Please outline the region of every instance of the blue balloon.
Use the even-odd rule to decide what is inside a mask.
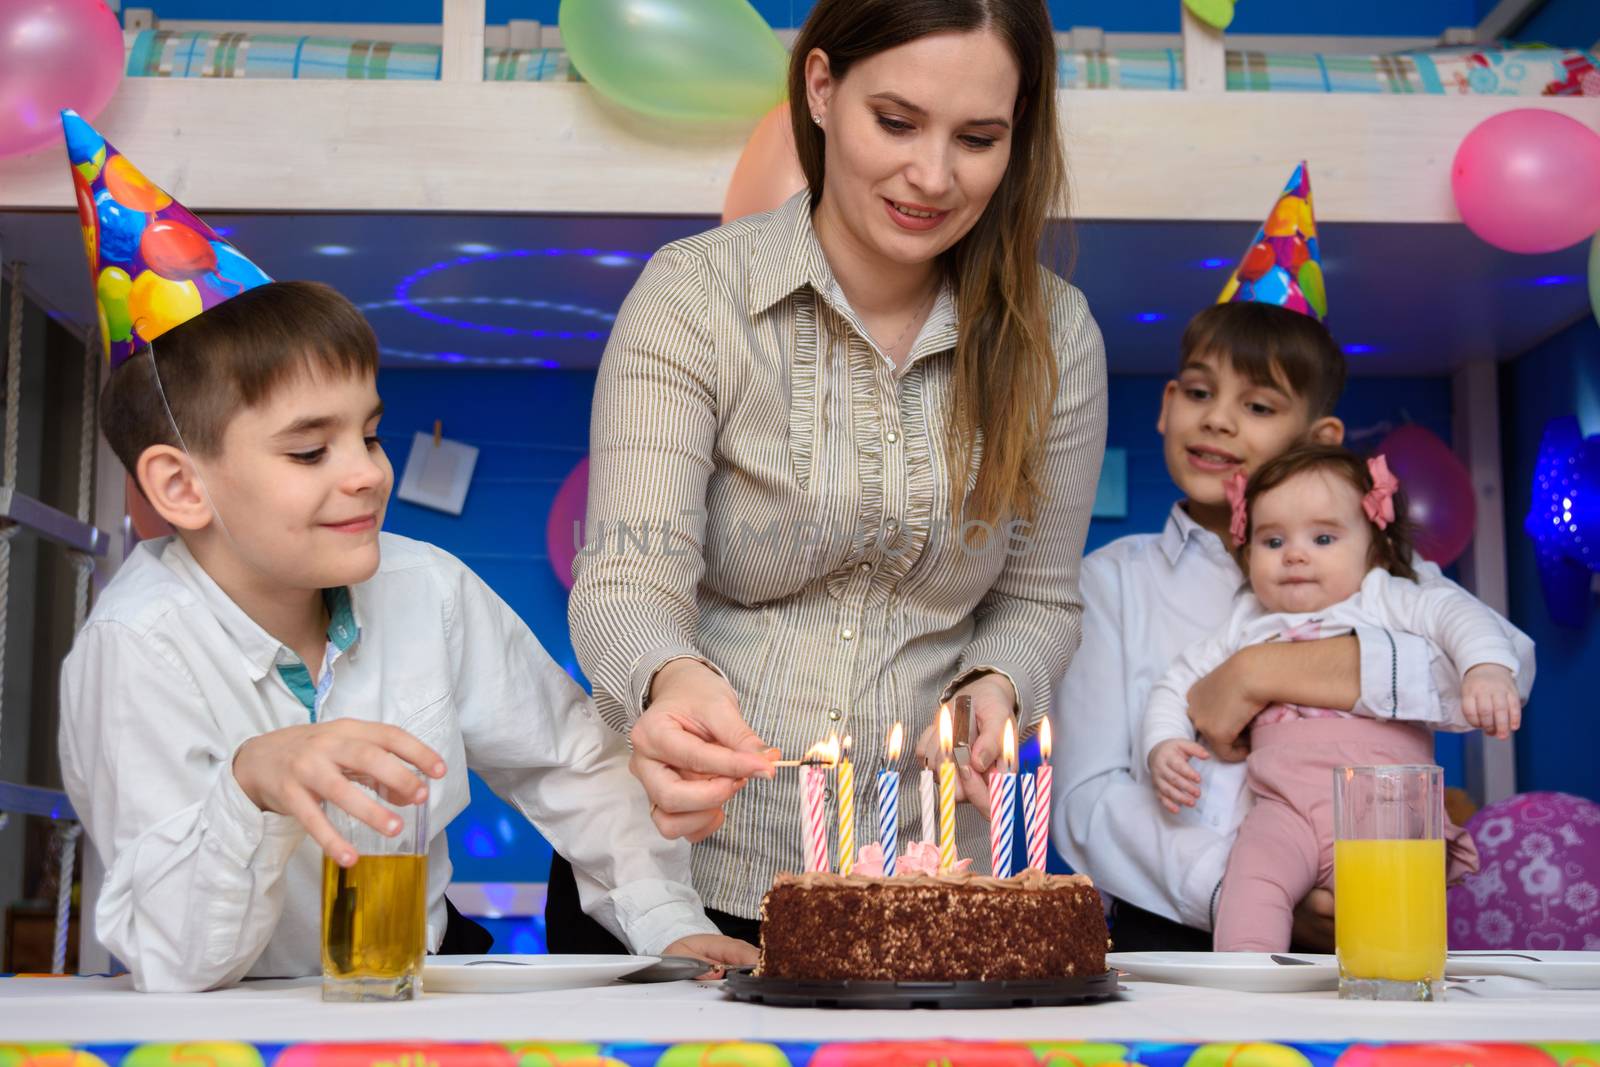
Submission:
[[[132,262],[138,249],[140,240],[147,224],[147,214],[127,207],[114,199],[109,190],[103,188],[94,196],[100,227],[100,252],[103,259],[126,264]]]
[[[273,280],[250,260],[225,241],[215,240],[210,242],[217,260],[217,267],[213,275],[207,277],[219,290],[230,296],[268,283]]]
[[[1254,282],[1254,301],[1282,306],[1287,302],[1291,291],[1291,277],[1284,268],[1275,266]]]
[[[1556,623],[1574,628],[1584,626],[1592,606],[1591,574],[1600,572],[1600,435],[1583,436],[1577,416],[1561,416],[1546,423],[1537,455],[1531,504],[1524,521],[1524,530],[1534,542],[1537,564],[1548,610]]]
[[[105,146],[104,138],[78,115],[65,110],[62,114],[64,134],[70,163],[74,166],[92,162]]]

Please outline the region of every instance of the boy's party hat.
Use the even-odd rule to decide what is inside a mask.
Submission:
[[[79,115],[66,109],[61,116],[87,256],[98,307],[100,332],[108,361],[113,369],[141,346],[207,309],[272,279],[210,227],[146,177]]]
[[[1327,301],[1307,163],[1303,161],[1296,168],[1263,226],[1258,231],[1219,297],[1218,303],[1259,302],[1281,306],[1321,320],[1327,315]]]

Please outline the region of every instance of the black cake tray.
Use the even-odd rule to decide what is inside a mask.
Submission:
[[[1109,971],[1099,976],[1036,980],[919,982],[792,980],[756,976],[748,971],[729,971],[724,988],[734,1000],[783,1007],[882,1009],[985,1009],[1056,1006],[1093,1002],[1118,996],[1117,972]]]

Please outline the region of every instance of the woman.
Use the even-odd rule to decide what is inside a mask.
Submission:
[[[896,719],[919,744],[900,758],[905,771],[933,752],[932,724],[939,701],[971,694],[977,723],[962,791],[974,802],[985,796],[979,773],[998,758],[1003,723],[1016,715],[1024,733],[1049,710],[1050,689],[1079,641],[1077,572],[1104,445],[1105,373],[1102,339],[1081,295],[1037,262],[1048,213],[1066,203],[1051,33],[1043,0],[821,0],[798,37],[788,79],[796,140],[809,188],[777,210],[669,245],[653,258],[619,315],[602,365],[593,413],[587,542],[569,605],[574,644],[604,718],[633,739],[635,768],[663,834],[695,839],[695,885],[724,931],[754,941],[760,899],[778,871],[801,867],[799,776],[771,767],[768,745],[795,756],[833,733],[852,736],[855,765],[876,770]],[[962,851],[984,867],[985,839],[978,814],[963,812]],[[919,833],[916,805],[902,805],[902,833]]]

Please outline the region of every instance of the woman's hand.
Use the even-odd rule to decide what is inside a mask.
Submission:
[[[989,673],[977,677],[953,693],[950,702],[953,706],[963,694],[972,698],[973,722],[968,765],[957,765],[958,802],[972,803],[988,818],[989,796],[986,774],[997,762],[1001,754],[1005,723],[1014,720],[1016,696],[1013,684],[1001,673]],[[937,768],[940,757],[936,719],[919,737],[916,750],[924,765]]]
[[[652,803],[651,818],[664,837],[701,841],[721,826],[725,818],[722,806],[752,777],[773,777],[771,752],[742,718],[736,693],[721,676],[696,660],[681,659],[669,662],[658,671],[653,682],[649,706],[633,726],[630,736],[633,748],[630,769],[640,781]]]
[[[715,934],[701,934],[686,937],[674,942],[663,951],[663,955],[691,957],[705,961],[709,965],[707,971],[697,976],[697,980],[712,980],[722,978],[727,967],[754,966],[759,961],[759,953],[756,947],[742,940]]]

